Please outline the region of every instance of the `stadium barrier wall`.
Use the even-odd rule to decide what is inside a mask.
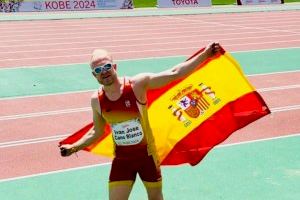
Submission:
[[[112,9],[133,9],[133,0],[34,0],[30,1],[18,0],[11,0],[7,1],[5,0],[1,0],[0,5],[0,12],[32,12],[37,11],[41,12],[50,11],[73,11],[80,10],[78,11],[89,10]]]

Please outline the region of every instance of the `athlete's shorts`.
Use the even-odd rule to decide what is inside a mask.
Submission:
[[[120,157],[116,156],[113,160],[109,179],[109,183],[110,187],[117,185],[128,185],[132,186],[136,179],[136,175],[138,174],[146,187],[161,187],[161,180],[162,180],[160,167],[156,165],[153,156],[149,156],[147,152],[142,150],[138,154],[134,153],[134,156],[126,157]]]

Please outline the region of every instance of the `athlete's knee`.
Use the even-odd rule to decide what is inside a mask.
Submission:
[[[148,192],[148,200],[163,200],[163,195],[161,191],[159,192],[150,193],[150,195]]]
[[[163,197],[161,184],[160,182],[159,185],[152,185],[152,187],[149,187],[149,185],[146,186],[148,197],[149,200],[163,200]]]
[[[133,181],[117,181],[113,182],[110,182],[109,185],[109,200],[128,200],[130,193],[132,189]]]
[[[124,190],[121,190],[117,191],[110,191],[109,196],[109,200],[128,200],[130,193],[130,191],[129,190],[125,191]]]

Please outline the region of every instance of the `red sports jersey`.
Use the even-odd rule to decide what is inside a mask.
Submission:
[[[110,124],[112,131],[112,135],[115,146],[115,153],[116,157],[124,157],[139,156],[146,147],[148,155],[152,155],[156,157],[154,144],[154,140],[151,129],[149,124],[147,110],[146,105],[138,101],[134,93],[130,80],[124,79],[123,87],[121,95],[117,100],[113,101],[108,98],[105,93],[104,89],[99,89],[99,101],[101,109],[101,113],[106,122]]]

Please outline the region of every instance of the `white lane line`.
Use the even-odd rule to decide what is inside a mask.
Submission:
[[[75,31],[77,34],[90,33],[100,33],[117,32],[121,30],[122,30],[126,33],[127,32],[135,32],[138,30],[150,30],[148,31],[155,30],[161,30],[165,28],[175,26],[175,27],[180,26],[188,27],[191,25],[198,25],[202,23],[198,21],[195,21],[191,23],[180,22],[178,23],[172,23],[172,25],[169,23],[162,24],[162,23],[159,24],[156,22],[149,23],[147,26],[139,27],[135,24],[135,25],[120,24],[119,26],[110,26],[112,27],[103,26],[103,28],[99,28],[99,26],[96,26],[96,28],[88,26],[80,29],[76,28],[67,28],[55,27],[58,29],[48,30],[40,30],[36,29],[36,31],[31,31],[29,30],[25,31],[21,30],[17,30],[11,31],[13,30],[2,32],[4,33],[0,37],[11,37],[12,33],[14,37],[25,36],[49,36],[59,34],[65,34],[68,32],[74,34]],[[202,28],[210,28],[213,26],[209,25],[207,25]],[[14,34],[16,33],[28,33],[26,34]],[[289,25],[294,25],[296,26],[298,24],[291,24]],[[155,27],[156,28],[151,28],[151,27]],[[45,32],[47,33],[42,33]]]
[[[205,24],[210,24],[220,26],[224,26],[240,28],[244,28],[248,29],[251,28],[256,30],[271,31],[285,32],[292,33],[298,33],[295,31],[286,30],[286,27],[296,26],[296,27],[300,26],[299,24],[287,25],[288,26],[277,24],[276,22],[274,23],[262,23],[258,24],[254,23],[254,24],[249,23],[244,25],[239,25],[231,22],[230,24],[225,24],[229,22],[218,22],[201,20],[195,19],[196,20],[191,19],[181,18],[169,16],[166,17],[176,19],[182,21],[188,22],[193,21],[200,21]],[[277,25],[277,27],[271,28],[263,28],[257,26],[261,25],[265,25],[265,26],[273,24]],[[278,26],[280,26],[281,29],[275,29],[273,28],[278,28]],[[284,26],[284,28],[282,27]]]
[[[292,134],[281,136],[273,137],[261,139],[247,141],[234,143],[226,144],[219,145],[214,148],[221,148],[233,146],[247,144],[259,142],[269,141],[272,140],[281,139],[293,137],[299,137],[300,135],[300,133],[294,133],[296,134]]]
[[[13,47],[27,47],[54,44],[52,45],[67,44],[83,44],[90,43],[96,41],[102,41],[108,36],[102,35],[94,35],[96,36],[74,37],[70,38],[67,40],[73,39],[71,40],[76,39],[76,42],[59,42],[55,43],[50,41],[56,40],[62,40],[66,41],[66,37],[48,38],[33,38],[35,42],[40,40],[44,42],[43,43],[37,43],[25,44],[19,43],[15,45],[11,44],[6,46],[0,46],[2,49],[2,47],[6,48]],[[185,29],[184,31],[178,31],[178,28],[174,28],[173,30],[175,30],[176,31],[166,32],[171,35],[182,33],[183,34],[189,34],[193,33],[198,34],[202,31],[199,31],[195,26],[194,30],[189,30]],[[133,40],[145,40],[145,38],[134,38],[137,36],[145,36],[150,34],[148,33],[138,33],[140,34],[122,35],[111,35],[121,38],[129,36],[128,40],[132,41]],[[157,35],[163,35],[162,33],[158,31],[159,32],[151,33],[152,36]],[[30,40],[13,40],[17,42],[32,41],[32,39],[28,39]],[[123,40],[108,40],[111,41],[116,42],[123,41],[127,41],[127,38]],[[92,39],[89,41],[84,41],[84,42],[80,39]],[[46,40],[50,40],[49,44],[45,42]],[[232,28],[229,29],[227,29],[228,31],[232,30],[236,30]],[[207,34],[204,34],[200,36],[207,36]],[[233,34],[242,34],[240,33],[230,33]],[[116,32],[120,34],[120,31]],[[252,33],[258,33],[256,31]]]
[[[78,91],[62,92],[46,94],[30,95],[21,96],[13,97],[8,97],[0,98],[0,101],[5,100],[12,100],[16,99],[31,98],[48,96],[63,95],[74,94],[87,93],[91,93],[96,91],[96,89],[92,90],[86,90]]]
[[[258,92],[262,92],[275,91],[281,90],[294,89],[300,88],[300,85],[298,84],[294,85],[290,85],[282,86],[273,87],[263,88],[257,89]]]
[[[112,24],[114,25],[109,24],[101,27],[102,26],[95,26],[95,24],[88,24],[90,25],[84,24],[83,25],[63,26],[59,25],[55,26],[51,26],[55,29],[39,29],[42,28],[46,28],[42,26],[34,27],[35,29],[34,30],[30,29],[28,29],[24,31],[24,29],[20,30],[13,30],[12,31],[13,27],[3,31],[3,35],[8,34],[14,34],[14,36],[27,36],[25,35],[15,35],[15,33],[31,33],[29,34],[36,33],[38,33],[33,35],[37,35],[40,33],[47,32],[45,33],[53,32],[54,35],[56,33],[55,32],[59,34],[65,32],[77,32],[78,34],[82,33],[86,33],[84,32],[92,30],[102,32],[104,31],[106,33],[107,30],[115,29],[127,31],[130,30],[137,30],[138,27],[136,23],[133,27],[132,23],[131,22],[129,26],[128,24],[130,23],[120,23],[116,24]],[[151,21],[152,22],[147,22],[137,24],[139,25],[143,25],[142,29],[143,28],[147,29],[149,27],[156,27],[163,28],[167,26],[170,26],[170,23],[166,22],[161,22],[159,23]],[[189,24],[182,22],[178,22],[176,23],[171,23],[175,26],[186,25],[190,25],[199,24],[199,22],[193,23],[189,23]],[[18,26],[15,28],[19,28]],[[135,29],[132,28],[137,28]]]
[[[150,52],[156,52],[154,53],[161,52],[171,51],[182,50],[195,50],[199,48],[196,46],[192,46],[190,47],[167,48],[163,49],[163,48],[158,49],[140,50],[120,51],[112,51],[113,54],[136,54]],[[81,54],[66,55],[60,56],[45,56],[37,57],[17,58],[13,58],[1,59],[0,62],[18,61],[21,60],[23,61],[28,60],[35,60],[63,58],[78,57],[82,57],[82,58],[90,56],[90,54],[86,54]],[[261,42],[243,43],[231,44],[227,44],[224,46],[229,47],[244,46],[268,44],[278,44],[282,43],[286,44],[288,42],[300,42],[300,37],[299,39],[291,40],[271,41]],[[203,40],[200,42],[211,42],[211,40]],[[128,45],[126,46],[130,46],[132,45]],[[116,46],[114,47],[118,47],[120,46]],[[182,42],[185,43],[187,42]],[[127,45],[122,45],[125,46]]]
[[[52,111],[38,112],[22,114],[14,115],[1,116],[0,119],[0,121],[14,120],[19,119],[32,118],[36,117],[49,116],[65,114],[75,113],[82,112],[86,112],[91,111],[91,108],[89,107],[81,107],[83,108],[68,109],[58,110]]]
[[[170,37],[164,37],[152,38],[151,36],[151,41],[145,42],[141,45],[140,46],[146,46],[165,45],[180,44],[195,43],[195,40],[191,41],[183,40],[180,39],[187,38],[196,38],[200,37],[196,34],[190,34],[190,35]],[[23,53],[44,52],[59,51],[63,51],[65,52],[71,50],[92,50],[100,47],[98,46],[100,45],[91,46],[93,45],[86,47],[70,47],[66,48],[44,49],[27,50],[13,51],[0,51],[0,54],[3,54],[7,56],[7,54]],[[300,35],[300,33],[295,33],[297,34],[289,34],[283,35],[285,34],[275,35],[255,36],[247,37],[243,37],[227,38],[227,34],[225,38],[218,38],[219,41],[228,41],[235,40],[248,39],[277,38],[287,37],[296,36]],[[109,45],[105,45],[105,48],[110,48],[129,47],[135,47],[139,45],[135,44],[130,43],[130,44]],[[144,41],[144,39],[136,38],[132,38],[134,39],[122,40],[113,40],[111,41],[112,43],[117,42],[125,42],[138,40],[139,41]],[[163,39],[179,39],[176,41],[164,42],[158,41],[160,42],[152,41],[152,39],[156,40]],[[214,34],[217,35],[224,36],[224,34]],[[212,41],[210,40],[202,40],[205,41]]]
[[[105,166],[110,165],[111,165],[111,162],[107,162],[105,163],[97,164],[84,166],[80,167],[77,167],[66,169],[52,171],[41,173],[33,174],[24,176],[20,176],[11,178],[1,179],[0,182],[1,183],[20,180],[25,179],[31,178],[38,177],[55,174],[69,172],[80,170],[88,169],[92,168]],[[235,146],[243,145],[248,144],[261,142],[265,142],[269,141],[282,139],[295,137],[299,137],[300,135],[300,133],[293,133],[295,134],[291,134],[282,136],[272,137],[261,139],[247,141],[241,142],[234,142],[236,143],[218,145],[214,148],[225,148]],[[163,166],[166,168],[169,166]]]
[[[86,169],[97,167],[109,165],[111,164],[111,162],[107,162],[105,163],[97,164],[93,165],[89,165],[81,167],[72,168],[60,170],[51,171],[49,172],[39,173],[31,175],[15,177],[13,178],[1,179],[0,182],[1,183],[23,179],[36,177],[48,175],[54,174],[67,172],[72,171]]]
[[[19,140],[12,141],[0,143],[0,149],[3,148],[13,147],[18,146],[31,144],[42,143],[48,142],[61,140],[69,136],[69,134],[63,134],[59,135],[46,137],[35,138],[31,139]]]
[[[91,108],[89,107],[81,107],[83,108],[78,108],[66,109],[50,111],[38,112],[22,114],[12,115],[0,116],[0,121],[14,120],[19,119],[30,118],[46,116],[51,116],[55,115],[66,114],[82,112],[87,112],[91,111]],[[282,86],[265,88],[257,89],[257,91],[261,93],[264,92],[274,91],[283,90],[300,88],[300,85],[285,85],[287,86]],[[288,106],[287,107],[277,108],[280,109],[278,110],[283,109],[284,112],[284,109],[294,109],[294,107]],[[298,109],[299,105],[297,105],[296,104],[295,109]]]
[[[40,41],[44,41],[51,40],[49,41],[57,40],[70,40],[74,39],[78,40],[87,39],[91,39],[91,41],[94,39],[100,39],[102,38],[107,39],[107,35],[100,34],[102,35],[91,33],[93,35],[79,36],[77,35],[79,34],[74,34],[75,37],[71,37],[71,35],[66,39],[66,37],[46,37],[48,38],[33,37],[29,39],[22,39],[6,40],[2,42],[4,44],[12,42],[20,42],[17,44],[27,41],[35,42]],[[136,36],[145,36],[150,34],[148,33],[135,33],[136,32],[137,31],[130,31],[133,32],[136,34],[124,34],[124,32],[122,32],[115,30],[117,31],[107,31],[106,33],[110,36],[116,37],[120,38],[125,37],[129,39]],[[176,33],[171,31],[173,30],[178,32],[177,33],[188,33],[191,31],[195,31],[202,32],[200,31],[199,31],[199,27],[189,27],[184,29],[186,30],[179,32],[178,31],[178,27],[172,27],[164,30],[164,34],[169,34]],[[153,29],[154,33],[151,33],[151,35],[162,35],[161,29]],[[225,28],[221,30],[227,31],[243,29],[245,28],[229,28],[225,29]],[[112,35],[111,33],[120,33],[118,34]],[[201,31],[203,32],[209,32],[209,30],[205,31]],[[0,44],[0,47],[4,47],[2,46]]]
[[[293,73],[298,73],[300,72],[300,68],[299,70],[282,71],[276,72],[262,73],[256,74],[252,74],[246,76],[248,77],[263,76],[274,75],[280,74]]]
[[[300,108],[300,103],[299,105],[295,105],[287,106],[279,107],[271,108],[271,112],[273,113],[282,112],[295,110],[299,110]]]
[[[103,33],[109,32],[108,33],[112,32],[116,32],[116,33],[120,32],[120,30],[124,29],[124,32],[136,32],[137,30],[144,31],[163,31],[169,29],[167,28],[176,29],[173,27],[177,25],[171,24],[169,22],[169,24],[162,26],[155,24],[147,27],[149,27],[150,28],[145,28],[137,29],[137,27],[138,26],[134,25],[123,27],[116,27],[112,28],[117,30],[109,30],[105,28],[101,29],[98,29],[98,31],[94,31],[78,32],[73,33],[71,32],[55,33],[33,34],[13,35],[2,35],[1,34],[0,39],[6,40],[7,38],[9,42],[10,41],[9,38],[16,37],[29,37],[44,36],[61,35],[67,35],[70,37],[72,36],[70,35],[86,34],[90,34],[101,33],[103,29]],[[187,29],[193,26],[198,26],[202,23],[197,22],[195,23],[185,24]],[[201,26],[201,28],[213,28],[213,25],[208,25],[206,26]],[[151,27],[155,27],[156,28],[151,28]],[[178,27],[176,27],[177,29],[178,31]],[[127,35],[128,37],[131,35]],[[184,28],[186,27],[181,27]]]
[[[47,43],[45,42],[41,43],[37,43],[25,44],[21,43],[25,40],[20,40],[21,42],[17,44],[14,45],[12,44],[4,46],[0,46],[0,48],[8,48],[17,47],[21,48],[26,47],[34,47],[51,46],[64,45],[83,44],[87,44],[99,42],[103,42],[103,41],[107,36],[101,36],[95,35],[97,36],[85,37],[79,37],[73,38],[71,39],[76,39],[76,42],[73,41],[65,42],[67,40],[64,38],[57,38],[63,40],[63,42],[52,42],[54,41]],[[193,37],[197,36],[199,39],[199,37],[216,36],[224,36],[224,33],[200,34],[204,32],[202,32],[198,30],[194,31],[186,31],[186,30],[181,32],[175,31],[177,32],[168,32],[169,36],[167,37],[163,36],[157,37],[153,37],[156,35],[162,35],[161,31],[156,33],[151,34],[151,39],[153,40],[166,39],[177,39]],[[113,43],[119,42],[140,41],[144,41],[145,39],[144,37],[140,38],[136,37],[139,36],[149,36],[149,33],[145,33],[141,34],[137,34],[129,35],[131,36],[127,39],[113,39],[106,42]],[[251,31],[247,31],[249,32],[233,32],[226,34],[226,36],[231,35],[254,34],[252,35],[258,34],[263,32]],[[86,39],[90,38],[92,40],[84,41],[77,40],[79,39],[84,39],[82,38]],[[188,35],[173,36],[171,35],[176,35],[180,33],[181,34],[186,34]],[[43,40],[49,40],[49,38],[45,39],[42,39],[38,38],[36,39]],[[2,51],[0,53],[4,52],[9,53],[8,51]],[[237,30],[235,29],[227,29],[230,30]],[[12,52],[19,52],[17,51],[9,51]],[[300,33],[298,33],[294,35],[299,35]],[[269,32],[275,32],[273,31],[266,31]],[[119,38],[125,38],[121,36]]]
[[[76,113],[80,112],[84,112],[91,111],[91,108],[89,107],[81,107],[83,108],[67,109],[51,111],[39,112],[32,113],[20,114],[16,115],[2,116],[0,117],[0,121],[13,120],[18,119],[31,118],[35,117],[48,116],[64,114]]]
[[[55,33],[49,33],[49,30],[47,33],[41,34],[16,35],[13,37],[9,34],[0,36],[0,37],[6,42],[2,44],[13,42],[36,41],[55,40],[62,39],[67,40],[61,36],[68,35],[68,40],[73,39],[77,39],[98,38],[107,38],[108,36],[119,37],[119,38],[123,37],[127,37],[128,39],[133,38],[136,36],[142,36],[149,35],[152,31],[151,35],[162,35],[162,28],[155,28],[147,29],[145,28],[143,33],[136,33],[143,30],[128,29],[122,32],[119,30],[107,30],[107,29],[96,31],[73,32],[69,32],[65,33],[56,31]],[[205,34],[201,35],[202,32],[210,32],[227,31],[233,30],[235,31],[239,30],[248,29],[252,30],[253,34],[257,33],[268,32],[277,32],[277,34],[284,33],[282,32],[298,34],[297,30],[294,31],[285,29],[273,29],[269,28],[249,27],[240,25],[236,25],[230,24],[231,25],[222,24],[214,22],[206,22],[204,21],[198,24],[206,23],[207,24],[213,24],[213,26],[218,25],[217,27],[223,26],[225,27],[221,30],[214,28],[214,31],[210,30],[203,30],[201,33],[198,29],[199,37],[204,36],[210,36],[209,34]],[[178,32],[178,28],[173,28],[177,25],[169,26],[163,26],[165,33],[170,35],[172,34],[171,30],[175,31],[181,35],[187,33],[189,29],[197,29],[197,24],[191,24],[194,26],[181,27],[182,31]],[[18,39],[21,37],[30,37],[28,38]],[[0,47],[6,47],[1,45],[0,45]],[[205,28],[211,28],[210,26]],[[254,33],[253,30],[257,30]],[[85,35],[83,36],[79,36],[77,35]],[[44,36],[50,36],[45,38]]]
[[[65,138],[71,134],[63,134],[65,135],[60,135],[45,137],[37,138],[22,140],[17,140],[6,142],[4,142],[0,143],[0,149],[3,148],[13,147],[17,146],[21,146],[31,144],[43,143],[48,142],[61,140]],[[276,107],[271,109],[271,113],[283,112],[288,111],[298,110],[300,109],[300,105],[291,105],[293,106]]]

